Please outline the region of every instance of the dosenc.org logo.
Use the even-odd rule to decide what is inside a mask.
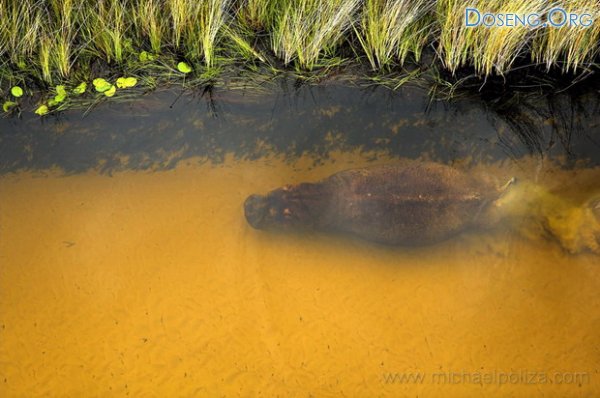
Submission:
[[[579,27],[586,28],[590,26],[594,23],[594,18],[591,13],[585,12],[579,13],[569,12],[559,7],[555,7],[544,13],[501,13],[481,12],[476,8],[465,8],[465,27],[472,27],[483,26],[488,28],[497,27],[527,27],[531,28],[546,27],[556,28],[569,27]]]

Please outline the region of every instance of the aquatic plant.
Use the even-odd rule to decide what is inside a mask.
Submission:
[[[185,62],[182,61],[177,64],[177,70],[182,73],[187,74],[191,72],[192,72],[192,68]]]
[[[84,93],[86,91],[87,87],[87,83],[86,82],[82,82],[71,90],[76,95],[80,95]]]
[[[137,79],[133,77],[120,77],[116,80],[116,84],[119,89],[131,88],[137,85]]]
[[[4,102],[2,106],[4,112],[7,113],[11,111],[12,109],[18,105],[19,104],[13,101],[8,100]]]
[[[11,94],[16,98],[18,98],[22,96],[23,94],[24,93],[22,88],[18,86],[13,86],[11,89]]]
[[[49,113],[49,109],[47,105],[43,104],[36,108],[35,113],[40,116],[43,116]]]

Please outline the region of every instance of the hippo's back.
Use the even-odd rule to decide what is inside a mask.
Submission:
[[[498,191],[489,183],[448,166],[429,162],[409,162],[399,165],[389,165],[343,171],[334,175],[322,182],[333,186],[334,198],[331,205],[332,217],[331,225],[332,229],[351,233],[373,241],[390,244],[424,244],[443,240],[461,231],[477,222],[485,206],[498,197]]]

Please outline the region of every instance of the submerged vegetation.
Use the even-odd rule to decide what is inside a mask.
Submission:
[[[406,77],[428,68],[436,71],[430,75],[458,81],[463,70],[482,79],[493,75],[505,76],[515,69],[527,66],[576,74],[596,69],[600,47],[600,4],[594,0],[567,0],[551,2],[543,0],[475,0],[468,2],[453,0],[80,0],[0,0],[0,96],[6,101],[5,110],[18,109],[17,97],[10,93],[15,85],[30,94],[41,89],[56,95],[56,86],[65,86],[67,94],[59,102],[41,98],[38,105],[53,109],[75,94],[82,94],[82,84],[108,96],[119,90],[117,79],[136,78],[142,87],[152,88],[161,83],[178,81],[190,86],[212,81],[225,70],[248,71],[270,74],[288,70],[301,76],[326,76],[328,72],[345,65],[365,65],[364,72],[377,81],[392,75],[396,86],[406,81]],[[589,26],[537,27],[465,27],[465,10],[467,6],[491,12],[546,15],[552,7],[562,6],[567,12],[589,13],[595,22]],[[102,78],[109,83],[107,90],[99,90],[91,81]]]

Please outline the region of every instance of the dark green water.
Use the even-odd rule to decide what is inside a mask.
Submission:
[[[585,161],[593,165],[600,164],[600,104],[598,90],[592,86],[573,91],[541,95],[535,94],[488,95],[480,93],[448,102],[430,99],[425,90],[407,87],[395,92],[382,87],[363,88],[340,84],[295,87],[294,82],[281,79],[277,84],[260,92],[216,88],[206,92],[157,91],[126,103],[115,101],[102,103],[87,112],[75,110],[42,119],[32,114],[23,114],[21,118],[4,118],[0,120],[0,173],[27,169],[39,170],[57,166],[70,174],[98,167],[105,172],[127,169],[169,169],[182,159],[197,157],[219,164],[229,154],[242,159],[256,159],[274,153],[292,160],[304,154],[312,154],[317,160],[326,159],[331,151],[386,151],[393,157],[415,158],[424,154],[431,159],[445,162],[467,157],[475,162],[519,157],[532,154],[543,158],[554,157],[566,162]]]

